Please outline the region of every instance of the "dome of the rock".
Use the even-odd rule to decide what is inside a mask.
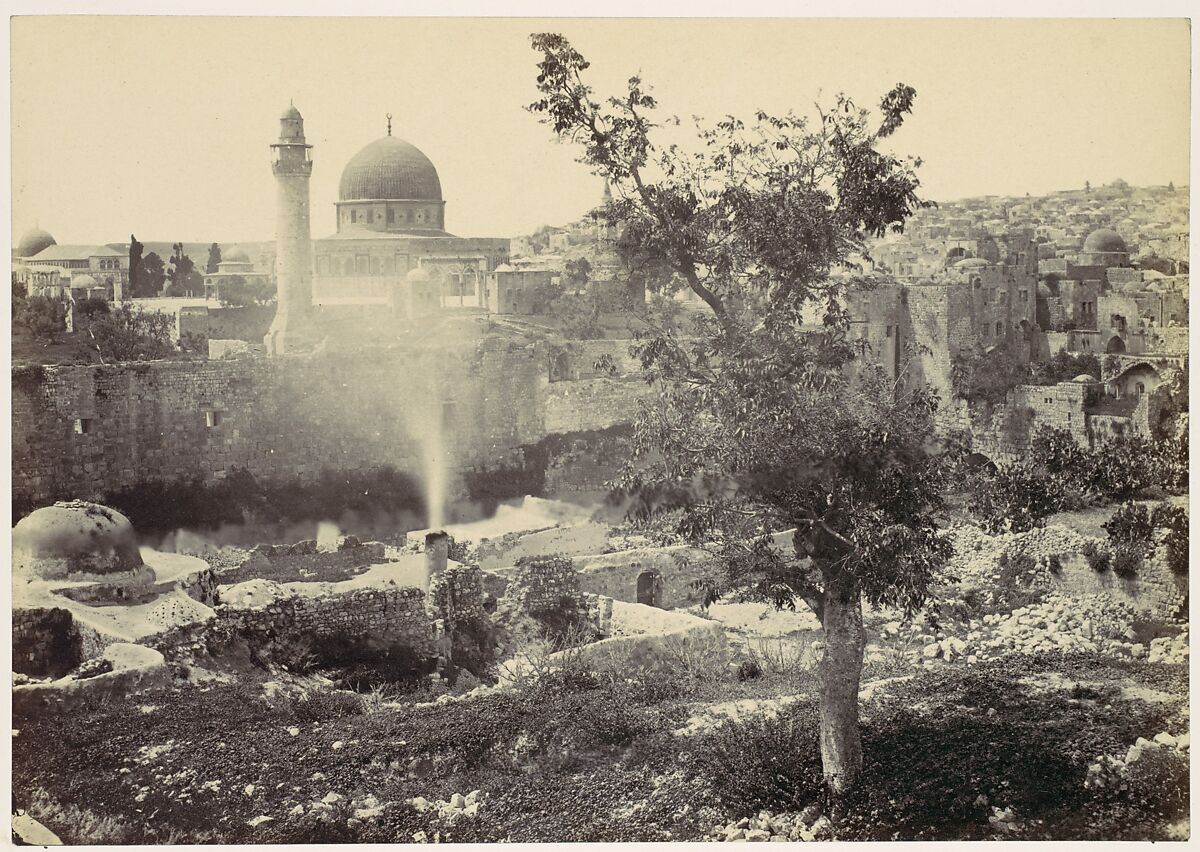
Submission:
[[[442,196],[439,176],[433,164],[426,155],[410,143],[397,137],[386,136],[369,144],[352,157],[343,170],[339,186],[339,199],[343,201],[358,200],[413,200],[442,201]]]

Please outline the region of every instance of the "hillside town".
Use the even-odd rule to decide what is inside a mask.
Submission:
[[[582,82],[590,66],[561,33],[530,34],[529,110],[550,139],[576,147],[596,199],[572,221],[513,236],[459,236],[435,152],[401,138],[391,116],[340,165],[332,210],[310,200],[330,134],[323,111],[282,95],[255,156],[273,181],[274,240],[219,233],[198,241],[158,241],[147,216],[113,217],[113,242],[89,246],[47,218],[14,235],[12,263],[13,840],[22,844],[1188,840],[1189,834],[1189,187],[1108,181],[1037,195],[926,199],[914,166],[883,152],[883,143],[921,104],[900,84],[869,114],[837,100],[815,130],[789,114],[718,123],[699,153],[654,147],[653,101],[637,77],[603,103]]]

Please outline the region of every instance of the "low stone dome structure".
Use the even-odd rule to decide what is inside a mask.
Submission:
[[[1128,249],[1124,239],[1112,229],[1102,228],[1090,232],[1083,244],[1083,252],[1104,253],[1126,253]]]
[[[13,529],[13,554],[14,576],[29,580],[52,580],[102,578],[117,579],[112,575],[126,575],[131,578],[140,577],[151,569],[144,565],[133,526],[123,514],[98,504],[82,501],[69,501],[38,509],[19,521]]]

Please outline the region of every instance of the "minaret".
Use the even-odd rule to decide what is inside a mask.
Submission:
[[[277,185],[276,246],[275,272],[277,285],[277,308],[275,317],[264,341],[268,354],[279,355],[311,347],[316,341],[312,325],[312,257],[309,212],[309,181],[313,165],[308,152],[312,146],[305,143],[302,116],[292,103],[280,118],[281,129],[278,142],[271,145],[273,156],[272,166]]]

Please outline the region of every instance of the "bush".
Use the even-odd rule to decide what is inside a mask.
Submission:
[[[1060,510],[1061,502],[1055,480],[1043,473],[1029,462],[1020,461],[1011,464],[1003,465],[994,473],[981,472],[974,482],[967,508],[987,533],[994,534],[1006,531],[1023,532],[1041,526],[1046,518]]]
[[[981,352],[968,356],[956,356],[953,361],[950,376],[953,396],[972,402],[983,402],[993,405],[1003,403],[1011,389],[1031,379],[1028,365],[1014,355],[1007,345],[1001,345],[986,353]]]
[[[1189,543],[1189,517],[1186,510],[1164,502],[1157,505],[1151,515],[1151,523],[1154,528],[1167,530],[1164,542],[1168,551],[1167,557],[1170,570],[1177,575],[1185,577],[1188,573]]]
[[[1109,550],[1098,545],[1093,541],[1088,540],[1082,547],[1081,552],[1087,560],[1090,567],[1097,573],[1103,574],[1109,570],[1111,566],[1111,554]]]
[[[816,706],[812,702],[799,701],[785,708],[777,717],[755,717],[740,723],[726,722],[711,732],[690,737],[685,744],[689,774],[706,779],[721,802],[736,813],[750,814],[762,809],[777,811],[795,811],[823,795],[824,786],[818,739],[819,724]]]
[[[1109,500],[1122,501],[1131,499],[1148,486],[1154,484],[1154,465],[1155,455],[1151,446],[1144,438],[1122,436],[1106,442],[1093,453],[1088,478],[1088,487],[1094,493]]]
[[[1142,550],[1134,543],[1122,543],[1114,549],[1111,562],[1113,573],[1123,579],[1132,579],[1136,577],[1143,559]]]
[[[1150,514],[1145,505],[1136,503],[1126,503],[1119,508],[1108,521],[1102,525],[1114,545],[1127,544],[1150,541],[1153,529]]]
[[[47,344],[56,342],[66,329],[66,304],[62,299],[37,295],[14,302],[14,323],[24,328],[38,341]]]
[[[276,297],[276,288],[272,283],[257,277],[249,282],[241,276],[234,276],[218,286],[219,294],[219,299],[222,305],[228,307],[241,307],[259,304],[267,304]]]
[[[170,339],[171,317],[162,313],[137,309],[128,304],[124,304],[106,314],[98,316],[90,325],[90,333],[102,355],[109,361],[147,360],[165,357],[176,350]]]

